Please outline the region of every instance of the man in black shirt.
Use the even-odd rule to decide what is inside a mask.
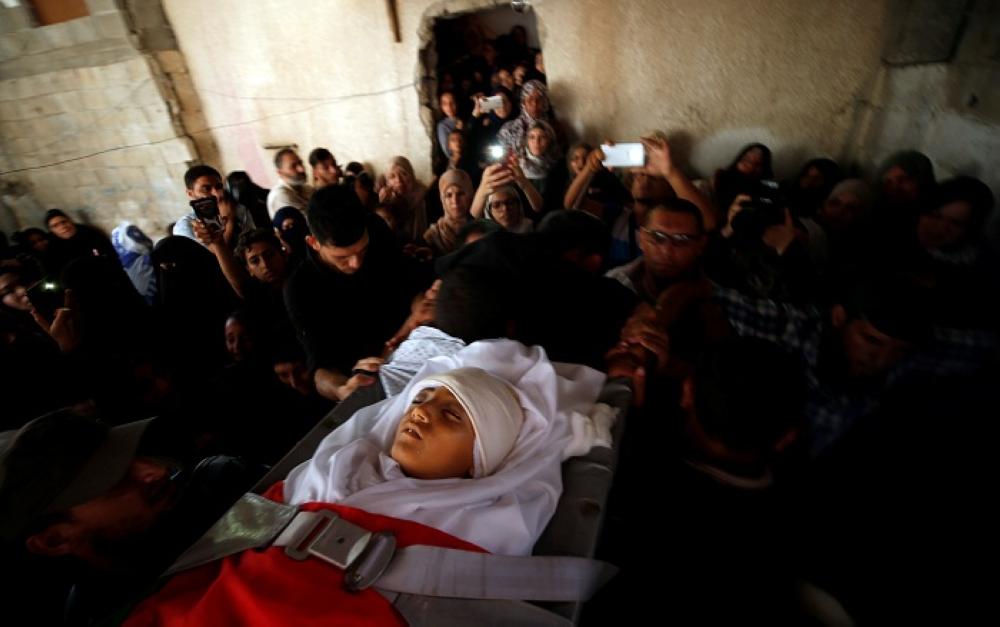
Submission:
[[[371,384],[375,379],[364,374],[351,374],[358,359],[381,355],[388,340],[407,318],[413,297],[427,287],[428,281],[422,281],[417,268],[401,254],[388,228],[379,217],[366,211],[352,190],[337,185],[319,189],[310,200],[307,218],[312,234],[306,238],[309,254],[285,285],[285,301],[289,315],[308,356],[308,365],[318,392],[330,400],[342,400],[358,387]]]

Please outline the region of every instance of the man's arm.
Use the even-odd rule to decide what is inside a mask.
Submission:
[[[334,369],[318,368],[314,374],[314,381],[317,392],[322,396],[332,401],[341,401],[345,399],[359,387],[365,387],[375,383],[375,377],[359,373],[348,378],[347,376]],[[367,360],[362,360],[357,366],[364,364]],[[372,370],[377,370],[377,364]]]
[[[192,229],[198,241],[207,247],[215,256],[224,275],[238,297],[242,299],[246,299],[246,286],[251,279],[245,268],[236,260],[231,250],[225,243],[224,232],[220,230],[211,230],[198,220],[194,220],[192,225]]]
[[[598,147],[588,155],[584,166],[568,187],[564,197],[564,207],[569,210],[580,208],[580,203],[585,197],[591,183],[595,175],[604,167],[602,162],[605,158],[604,154]]]
[[[706,233],[716,229],[718,220],[715,212],[709,200],[699,192],[692,182],[686,177],[682,171],[673,164],[669,146],[665,138],[657,136],[640,138],[645,148],[648,156],[647,169],[650,173],[662,176],[667,180],[678,197],[693,203],[701,212]]]

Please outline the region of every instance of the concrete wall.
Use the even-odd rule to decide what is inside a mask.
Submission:
[[[884,66],[880,68],[870,99],[864,104],[864,118],[852,154],[871,170],[886,157],[901,149],[914,148],[926,153],[933,161],[938,180],[960,174],[974,175],[985,181],[1000,200],[1000,0],[978,0],[974,4],[956,53],[950,62],[897,67]],[[996,240],[1000,241],[1000,210],[994,213],[991,229]]]
[[[360,160],[381,168],[392,154],[410,155],[423,179],[429,178],[431,113],[422,106],[420,53],[428,44],[435,16],[508,6],[503,0],[398,0],[401,43],[394,43],[384,1],[334,0],[303,2],[220,0],[88,0],[92,16],[44,28],[32,28],[24,8],[3,9],[0,39],[0,184],[18,222],[30,224],[44,207],[80,208],[104,227],[129,217],[153,234],[186,210],[179,176],[191,160],[201,160],[226,170],[244,169],[265,186],[275,184],[271,147],[296,145],[303,154],[315,146],[328,146],[341,160]],[[775,150],[777,175],[788,175],[807,157],[825,155],[871,164],[898,147],[916,147],[930,153],[942,175],[960,171],[978,174],[997,187],[997,0],[979,0],[954,63],[886,69],[879,57],[893,24],[891,0],[835,0],[820,3],[795,0],[539,0],[534,9],[554,101],[575,138],[628,140],[653,129],[668,131],[676,151],[695,174],[706,175],[729,161],[741,144],[763,140]]]
[[[110,230],[121,220],[131,220],[153,237],[161,235],[165,225],[182,215],[186,200],[178,181],[196,153],[189,139],[184,137],[176,113],[180,109],[157,55],[181,78],[185,73],[178,52],[166,50],[143,55],[138,49],[140,31],[131,29],[129,13],[120,10],[114,0],[88,0],[90,16],[44,27],[35,27],[25,6],[2,9],[0,43],[0,195],[2,223],[6,230],[39,224],[44,210],[59,206],[84,221]]]
[[[877,70],[885,12],[883,2],[848,0],[818,3],[783,0],[747,2],[732,0],[634,0],[618,2],[599,0],[544,0],[535,9],[556,106],[578,135],[595,141],[605,137],[627,140],[651,129],[683,132],[676,140],[681,153],[690,153],[696,170],[705,174],[727,161],[743,142],[765,140],[777,150],[779,167],[816,154],[838,155],[845,150],[860,100]],[[275,0],[221,0],[213,4],[213,17],[207,20],[203,3],[196,0],[165,0],[166,11],[186,58],[226,169],[244,168],[267,185],[276,181],[265,145],[296,144],[304,152],[316,146],[327,146],[340,158],[382,163],[393,154],[408,154],[425,178],[429,170],[430,141],[422,119],[416,86],[418,52],[431,16],[510,3],[416,0],[398,1],[402,43],[393,43],[385,3],[344,0],[289,5]],[[349,100],[338,99],[359,92],[384,92]]]

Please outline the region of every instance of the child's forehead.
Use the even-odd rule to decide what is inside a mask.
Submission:
[[[444,400],[450,400],[457,401],[457,399],[451,390],[445,386],[439,385],[429,385],[423,388],[414,396],[417,397],[426,398],[435,397]]]

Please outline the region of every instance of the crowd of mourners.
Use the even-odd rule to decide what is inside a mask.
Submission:
[[[808,160],[792,177],[776,182],[769,146],[750,143],[705,179],[691,180],[663,134],[644,136],[645,166],[608,169],[598,137],[568,145],[547,90],[542,53],[529,47],[520,26],[499,41],[488,41],[441,72],[433,180],[421,181],[407,157],[397,156],[376,171],[317,146],[303,159],[290,147],[273,156],[279,184],[264,190],[245,173],[194,164],[180,182],[190,200],[214,198],[221,227],[180,206],[169,234],[147,234],[125,222],[108,234],[57,208],[45,213],[43,228],[26,228],[0,240],[0,430],[11,434],[45,414],[98,415],[110,427],[156,416],[142,438],[141,455],[151,463],[146,500],[158,514],[134,533],[50,511],[4,536],[4,553],[32,583],[32,612],[62,611],[71,585],[70,616],[83,625],[141,592],[132,576],[167,563],[342,400],[371,385],[397,394],[426,358],[495,337],[542,347],[551,361],[584,364],[630,384],[634,393],[599,555],[623,569],[593,603],[594,622],[620,615],[623,598],[702,624],[738,617],[793,623],[800,614],[803,582],[830,593],[857,617],[880,616],[897,583],[910,585],[909,548],[892,541],[927,508],[949,500],[952,479],[967,485],[977,435],[997,407],[988,382],[996,382],[1000,319],[997,258],[983,234],[995,202],[989,187],[973,176],[938,177],[928,156],[909,149],[892,156],[874,173],[823,157]],[[61,452],[20,461],[37,476],[53,474],[39,459],[65,460],[85,434],[54,427],[42,435]],[[31,484],[12,486],[8,467],[0,505],[30,498]],[[163,486],[173,482],[191,495],[175,503]],[[75,521],[79,537],[56,532]],[[170,542],[148,540],[163,529]],[[139,468],[129,481],[148,481]]]

